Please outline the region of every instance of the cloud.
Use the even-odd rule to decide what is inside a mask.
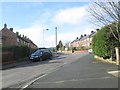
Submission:
[[[82,33],[80,30],[78,30],[80,31],[76,30],[81,28],[78,28],[73,32],[69,32],[65,33],[64,32],[60,33],[57,34],[57,45],[61,39],[62,43],[63,42],[64,45],[66,42],[71,42],[76,39],[77,36],[79,38],[81,35],[88,34],[86,35],[90,34],[93,29],[88,27],[87,28],[86,27]],[[51,46],[55,46],[55,35],[50,35],[46,36],[45,40],[45,44],[47,47]]]
[[[76,37],[80,37],[81,33],[82,35],[85,34],[89,34],[92,30],[88,24],[87,22],[86,24],[86,19],[88,15],[87,11],[86,10],[86,6],[82,7],[75,7],[63,9],[55,11],[53,10],[49,10],[49,9],[38,12],[39,16],[32,22],[30,27],[21,29],[17,29],[17,31],[21,34],[23,34],[29,38],[36,44],[39,46],[37,47],[43,47],[43,29],[48,28],[48,26],[50,30],[47,32],[45,32],[44,37],[44,43],[45,47],[54,47],[55,45],[55,35],[54,31],[53,26],[58,26],[59,28],[58,32],[61,32],[59,33],[58,34],[57,44],[61,39],[64,44],[69,41],[71,42],[72,41],[76,39]],[[70,30],[65,32],[64,31],[64,30]],[[61,25],[63,26],[60,26]]]
[[[36,45],[41,46],[43,45],[43,31],[42,27],[38,26],[32,26],[32,27],[21,29],[17,29],[13,31],[19,32],[19,34],[26,36],[27,36],[27,38],[31,39]]]
[[[76,37],[77,36],[80,34],[77,32],[69,32],[67,33],[61,33],[59,34],[58,32],[57,37],[57,45],[61,39],[62,43],[63,41],[63,45],[64,44],[69,41],[71,42],[72,39],[73,41]],[[55,46],[55,42],[56,44],[55,39],[55,35],[49,35],[51,36],[46,36],[45,40],[45,44],[47,47],[52,46],[52,47]]]
[[[53,22],[60,24],[78,24],[81,22],[79,21],[83,21],[82,20],[86,15],[87,11],[86,13],[85,7],[72,7],[74,8],[69,8],[60,10],[58,11],[53,19]]]

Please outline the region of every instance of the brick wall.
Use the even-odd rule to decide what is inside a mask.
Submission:
[[[12,31],[6,28],[4,28],[1,30],[2,34],[2,45],[4,46],[8,46],[17,45],[17,38],[16,34]]]

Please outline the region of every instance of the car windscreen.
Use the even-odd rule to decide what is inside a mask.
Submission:
[[[42,51],[38,50],[37,51],[33,53],[36,55],[42,54]]]

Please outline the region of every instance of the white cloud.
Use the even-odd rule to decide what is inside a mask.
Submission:
[[[19,34],[27,36],[27,37],[33,41],[36,45],[41,46],[43,45],[43,29],[39,26],[35,26],[31,27],[22,29],[16,29],[16,32],[19,32]],[[15,31],[15,30],[14,29],[14,31]]]
[[[82,35],[87,34],[87,35],[91,33],[92,30],[95,31],[91,28],[87,28],[83,30],[85,31],[82,32],[79,30],[79,33],[78,30],[73,31],[75,32],[71,32],[63,33],[65,32],[61,33],[58,33],[57,36],[57,45],[61,39],[62,43],[63,42],[64,45],[65,43],[70,41],[71,42],[76,39],[77,36],[78,38]],[[55,46],[55,35],[49,35],[51,36],[46,36],[45,40],[45,44],[47,47],[51,46]],[[81,28],[77,28],[79,29],[80,29]]]
[[[51,33],[51,31],[48,31],[44,32],[44,45],[46,46],[43,46],[43,27],[39,26],[35,25],[37,26],[33,25],[32,27],[21,29],[16,29],[16,31],[17,31],[22,35],[24,35],[31,39],[37,46],[38,44],[38,47],[54,47],[55,45],[55,33]],[[61,39],[63,43],[64,44],[69,41],[71,42],[72,41],[76,39],[76,37],[80,37],[81,33],[82,35],[86,34],[90,34],[90,33],[93,29],[88,27],[84,29],[85,30],[81,32],[82,28],[83,27],[79,28],[81,27],[75,29],[73,30],[75,31],[71,30],[72,32],[63,33],[65,32],[60,33],[57,33],[57,44]]]
[[[64,23],[73,24],[79,24],[81,20],[85,17],[87,12],[86,13],[85,7],[72,7],[74,8],[70,8],[59,10],[53,19],[53,22],[60,24],[66,24]]]
[[[77,32],[69,32],[67,33],[61,33],[59,34],[58,32],[57,37],[57,45],[61,39],[62,43],[63,42],[64,45],[66,42],[74,40],[78,35],[79,37],[79,33]],[[45,44],[47,47],[52,46],[52,47],[55,46],[55,35],[49,35],[51,36],[46,36],[45,40]]]
[[[76,7],[70,8],[59,10],[58,11],[54,11],[55,16],[54,14],[53,16],[53,12],[47,11],[50,9],[43,11],[45,12],[39,12],[42,13],[37,19],[38,20],[36,20],[31,23],[31,27],[22,29],[17,29],[17,31],[21,34],[23,34],[31,39],[34,43],[38,45],[38,47],[43,47],[43,29],[49,27],[50,30],[44,34],[44,43],[45,47],[51,47],[55,46],[55,35],[54,31],[52,27],[57,25],[58,23],[58,28],[61,23],[62,25],[62,31],[60,27],[59,30],[61,30],[61,31],[58,35],[57,44],[61,39],[63,43],[65,43],[69,41],[72,41],[77,38],[75,37],[80,37],[81,34],[89,34],[92,30],[89,25],[85,21],[88,15],[88,14],[85,8],[86,8],[85,6],[83,7]],[[68,26],[72,24],[72,28],[71,28]],[[68,30],[70,30],[65,32],[67,33],[64,33],[64,30]],[[51,18],[54,21],[52,22],[51,23]],[[82,25],[81,23],[82,21]],[[67,26],[66,25],[67,24],[68,24]],[[67,27],[67,29],[65,28]],[[55,13],[56,12],[56,14]]]

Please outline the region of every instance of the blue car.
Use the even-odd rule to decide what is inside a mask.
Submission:
[[[40,49],[36,51],[30,55],[29,59],[32,61],[40,61],[48,59],[52,59],[53,56],[51,51],[47,49]]]

